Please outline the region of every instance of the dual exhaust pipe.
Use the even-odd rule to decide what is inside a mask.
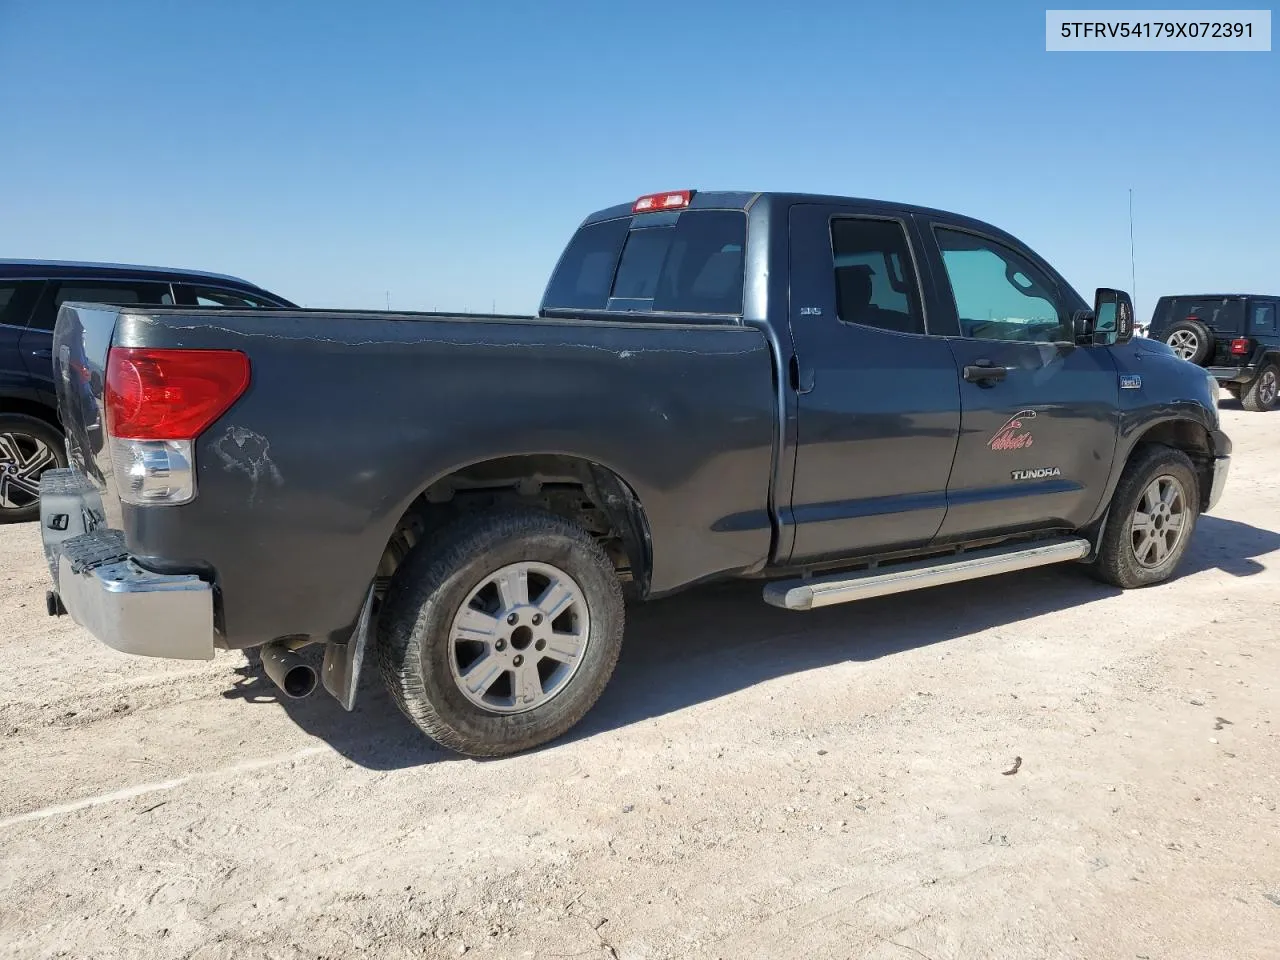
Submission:
[[[288,641],[273,641],[261,647],[261,659],[264,670],[273,683],[290,699],[300,699],[309,696],[316,688],[318,681],[317,671],[297,654]]]

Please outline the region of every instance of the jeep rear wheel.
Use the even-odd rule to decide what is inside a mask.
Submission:
[[[1280,373],[1274,364],[1266,364],[1256,377],[1241,394],[1241,403],[1245,410],[1252,412],[1265,412],[1274,408],[1280,388]]]
[[[1099,579],[1125,589],[1147,586],[1162,582],[1171,576],[1187,550],[1198,518],[1200,499],[1198,478],[1190,459],[1182,451],[1160,445],[1151,445],[1137,451],[1125,469],[1111,502],[1106,526],[1092,570]]]
[[[518,509],[468,518],[415,549],[395,575],[380,613],[378,651],[385,682],[404,713],[424,732],[445,747],[470,756],[499,756],[535,747],[562,735],[583,717],[607,686],[620,652],[624,620],[622,591],[612,562],[588,532],[569,521],[536,509]]]

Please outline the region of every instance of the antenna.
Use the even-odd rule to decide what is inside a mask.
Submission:
[[[1130,241],[1131,263],[1131,291],[1134,304],[1135,314],[1137,309],[1136,282],[1136,262],[1134,256],[1134,238],[1133,215],[1133,188],[1129,187],[1129,225]]]
[[[385,291],[386,303],[386,309],[389,313],[390,309],[390,302],[389,291]]]

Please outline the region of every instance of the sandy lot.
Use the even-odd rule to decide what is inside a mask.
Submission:
[[[287,704],[242,655],[224,654],[211,664],[176,664],[119,656],[43,610],[45,575],[34,525],[0,530],[0,957],[348,958],[361,951],[379,957],[790,958],[1280,958],[1280,627],[1280,415],[1249,415],[1223,404],[1237,459],[1224,501],[1201,525],[1180,577],[1164,586],[1123,595],[1062,567],[801,615],[766,608],[752,585],[705,589],[636,611],[613,686],[571,738],[527,756],[480,763],[436,751],[393,708],[368,670],[357,712],[348,716],[325,695]]]

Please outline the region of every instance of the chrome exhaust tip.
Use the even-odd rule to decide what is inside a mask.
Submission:
[[[276,641],[261,647],[261,659],[265,672],[275,685],[289,698],[298,699],[305,698],[315,691],[318,681],[317,671],[282,642]]]

